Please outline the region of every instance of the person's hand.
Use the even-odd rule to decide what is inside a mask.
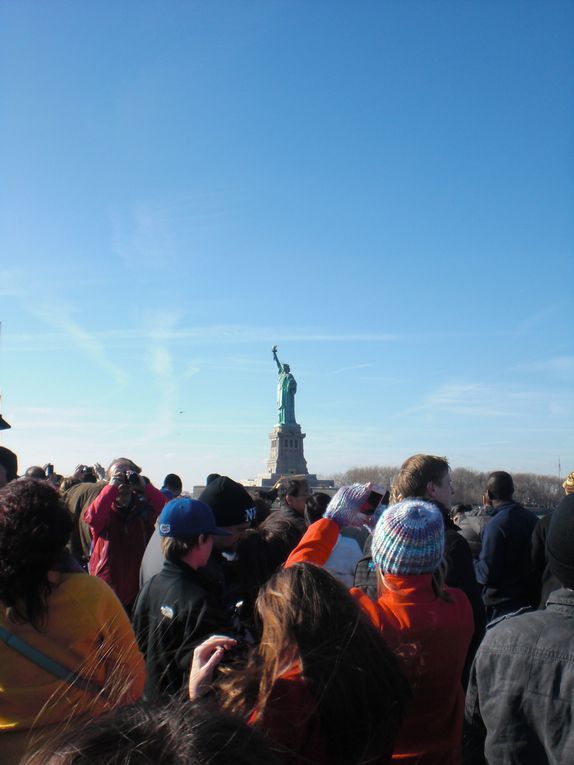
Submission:
[[[332,498],[323,516],[335,521],[340,528],[357,525],[362,525],[362,519],[360,516],[360,510],[370,495],[372,488],[372,483],[361,484],[356,483],[349,486],[341,487]]]
[[[225,652],[236,645],[237,641],[226,636],[214,635],[209,638],[194,649],[190,673],[188,691],[190,700],[194,700],[204,694],[212,679],[214,669],[221,661]]]
[[[105,478],[105,470],[101,464],[97,462],[93,465],[93,469],[95,473],[99,480],[104,480]]]
[[[118,488],[126,485],[126,471],[122,470],[116,469],[113,473],[109,482],[112,486],[116,486]]]
[[[134,471],[128,471],[127,477],[130,488],[135,492],[144,495],[147,485],[146,481],[143,476]]]
[[[78,479],[82,482],[86,481],[94,472],[92,467],[85,465],[81,464],[76,467],[73,476]]]

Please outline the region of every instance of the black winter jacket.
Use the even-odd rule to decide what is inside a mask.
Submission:
[[[223,606],[220,585],[209,577],[204,569],[194,570],[183,563],[173,563],[166,560],[161,571],[146,582],[139,594],[134,608],[132,621],[138,644],[145,657],[147,676],[144,693],[147,699],[156,699],[165,694],[176,694],[184,688],[187,682],[193,650],[197,644],[212,634],[231,634],[230,620]]]

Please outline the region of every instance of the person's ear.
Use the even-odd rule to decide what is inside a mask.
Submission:
[[[425,491],[426,496],[433,498],[435,497],[435,485],[433,481],[429,481],[426,486]]]

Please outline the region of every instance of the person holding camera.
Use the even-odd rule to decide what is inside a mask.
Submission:
[[[117,462],[108,485],[103,488],[97,497],[84,511],[82,517],[91,530],[93,548],[89,563],[89,573],[101,578],[109,584],[129,614],[137,596],[139,588],[139,571],[143,555],[154,528],[155,522],[167,500],[163,494],[140,475],[140,469],[135,470],[132,462],[128,465]]]

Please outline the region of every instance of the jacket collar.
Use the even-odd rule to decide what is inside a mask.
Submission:
[[[384,590],[392,600],[396,601],[421,602],[427,602],[436,600],[436,596],[432,584],[432,574],[426,574],[418,575],[403,575],[385,574],[384,579],[386,586]]]
[[[197,582],[203,586],[209,588],[214,586],[214,581],[210,576],[205,567],[194,569],[182,562],[173,562],[166,559],[163,564],[162,573],[166,574],[171,577],[181,578]]]
[[[486,511],[486,515],[493,517],[500,513],[502,511],[514,506],[520,506],[512,500],[509,501],[505,502],[497,507],[492,507]]]
[[[549,595],[547,602],[547,608],[554,610],[564,610],[561,608],[565,606],[569,609],[574,608],[574,590],[566,588],[560,588]]]

